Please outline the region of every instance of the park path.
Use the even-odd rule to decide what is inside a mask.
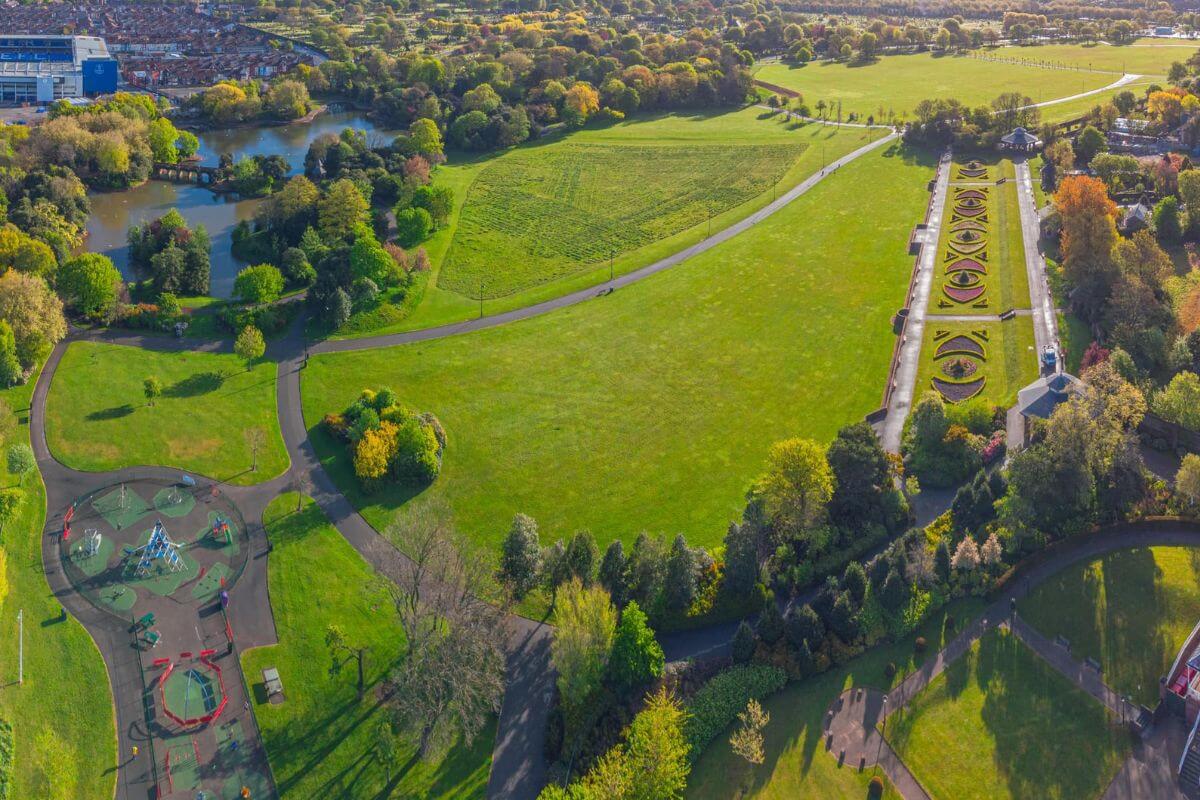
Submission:
[[[526,307],[457,323],[400,333],[354,339],[326,340],[312,346],[309,351],[315,354],[379,348],[431,340],[494,327],[530,318],[606,295],[612,290],[625,287],[680,264],[727,241],[757,225],[805,194],[843,166],[895,140],[897,134],[889,133],[833,161],[808,177],[763,208],[693,245],[657,261],[604,283],[583,289]]]
[[[895,384],[883,423],[881,437],[884,449],[895,454],[900,451],[904,422],[911,408],[920,361],[920,356],[929,300],[932,289],[938,245],[950,180],[951,156],[947,151],[939,161],[927,225],[921,236],[922,245],[912,293],[906,300],[908,316],[897,356],[898,363],[894,378]]]
[[[1022,108],[1044,108],[1111,91],[1141,79],[1145,75],[1129,73],[1124,75],[1106,86],[1091,90],[1067,96],[1032,104]]]
[[[1049,285],[1046,262],[1040,248],[1041,227],[1033,189],[1031,171],[1027,160],[1022,158],[1015,161],[1018,201],[1027,272],[1034,326],[1036,348],[1038,355],[1049,346],[1059,351],[1059,342],[1056,311]]]
[[[857,686],[834,699],[825,716],[826,750],[839,761],[860,769],[880,765],[906,800],[926,800],[928,794],[875,727],[900,710],[993,628],[1005,628],[1068,680],[1106,707],[1117,720],[1131,720],[1137,709],[1103,681],[1099,672],[1072,657],[1067,649],[1047,639],[1010,610],[1013,603],[1026,597],[1034,588],[1071,565],[1096,559],[1114,551],[1155,546],[1200,547],[1200,526],[1170,520],[1119,525],[1099,533],[1064,541],[1054,552],[1010,582],[998,598],[942,648],[886,693]],[[1159,722],[1146,740],[1135,742],[1132,754],[1104,794],[1104,800],[1144,800],[1148,798],[1182,798],[1175,771],[1187,735],[1178,721],[1168,716]]]

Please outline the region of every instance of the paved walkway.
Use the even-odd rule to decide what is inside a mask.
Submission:
[[[1138,74],[1126,74],[1119,79],[1104,87],[1042,102],[1032,104],[1024,108],[1043,108],[1103,93],[1112,91],[1140,79],[1146,76]]]
[[[907,298],[908,318],[897,358],[899,363],[894,375],[895,385],[883,424],[881,437],[884,450],[899,453],[904,423],[912,404],[921,351],[928,304],[932,288],[937,256],[937,250],[950,178],[951,156],[947,153],[940,158],[931,204],[931,211],[923,234],[916,279],[912,296]]]
[[[1025,254],[1025,261],[1030,291],[1030,299],[1033,315],[1036,349],[1039,356],[1046,346],[1052,346],[1057,350],[1059,346],[1056,311],[1049,286],[1045,259],[1040,249],[1041,229],[1028,161],[1021,157],[1015,161],[1018,201]]]
[[[881,753],[878,762],[906,800],[925,800],[926,792],[874,727],[903,707],[972,647],[973,643],[993,627],[1011,630],[1024,644],[1074,684],[1106,706],[1116,719],[1126,719],[1135,710],[1124,702],[1119,693],[1107,686],[1098,672],[1073,658],[1065,649],[1045,638],[1018,616],[1014,622],[1010,613],[1011,600],[1020,600],[1041,583],[1073,564],[1089,561],[1118,550],[1165,545],[1200,547],[1200,527],[1170,521],[1117,526],[1100,534],[1068,540],[1062,548],[1020,576],[980,616],[887,693],[858,689],[844,693],[832,703],[826,714],[827,751],[855,767],[876,765],[876,753]],[[1170,718],[1160,721],[1148,739],[1135,745],[1133,753],[1104,795],[1105,800],[1136,800],[1181,797],[1175,772],[1186,735],[1178,721]],[[1174,795],[1159,787],[1174,787]]]

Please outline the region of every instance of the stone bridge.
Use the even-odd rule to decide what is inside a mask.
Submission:
[[[218,168],[185,162],[175,164],[155,162],[153,166],[152,177],[159,180],[175,182],[206,184],[211,184],[216,182],[219,172]]]

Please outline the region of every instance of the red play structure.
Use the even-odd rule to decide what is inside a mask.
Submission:
[[[228,699],[224,686],[222,670],[210,658],[217,651],[207,648],[199,653],[199,661],[216,675],[218,688],[220,695],[220,700],[213,710],[201,716],[184,719],[172,712],[166,700],[165,691],[166,682],[176,666],[174,662],[166,663],[166,669],[159,677],[158,684],[160,696],[160,701],[164,714],[181,727],[188,728],[212,722],[221,716],[226,706]],[[180,658],[191,658],[193,653],[185,652],[180,654]],[[155,665],[166,661],[166,659],[156,659]]]

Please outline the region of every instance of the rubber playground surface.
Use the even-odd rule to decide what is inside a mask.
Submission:
[[[139,482],[111,486],[76,501],[68,535],[61,544],[64,567],[74,586],[98,607],[131,621],[143,613],[138,609],[153,597],[168,598],[184,604],[207,604],[217,599],[221,591],[230,587],[242,570],[246,556],[246,532],[240,514],[224,496],[197,495],[198,490],[184,486]]]

